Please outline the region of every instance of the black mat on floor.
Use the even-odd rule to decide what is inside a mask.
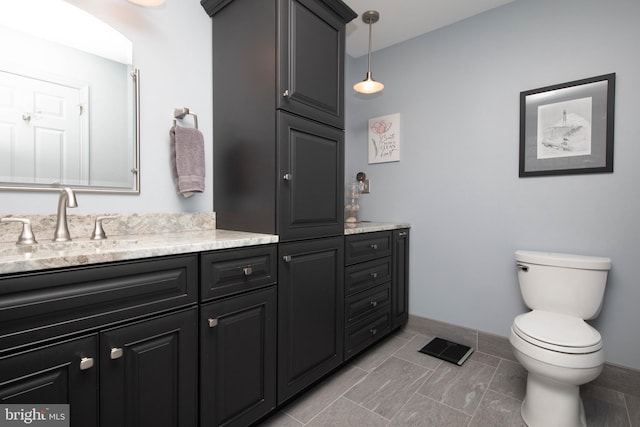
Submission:
[[[460,366],[464,363],[474,350],[470,347],[440,338],[436,337],[419,350],[419,352],[453,363]]]

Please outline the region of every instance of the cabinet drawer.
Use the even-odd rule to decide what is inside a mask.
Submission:
[[[390,281],[392,276],[392,261],[391,257],[379,259],[350,266],[345,269],[345,287],[347,295],[355,293],[381,284]]]
[[[201,297],[202,301],[234,294],[276,283],[277,279],[277,264],[276,259],[277,253],[276,246],[270,245],[246,249],[210,252],[201,255]]]
[[[392,254],[392,235],[391,231],[383,231],[379,232],[367,233],[347,236],[345,240],[345,265],[349,265],[360,262],[371,260],[382,257],[389,256]]]
[[[388,281],[387,283],[376,287],[372,289],[361,292],[347,298],[345,307],[346,321],[346,327],[369,315],[377,311],[383,311],[389,306],[391,299],[391,285]]]
[[[368,317],[347,328],[345,336],[345,360],[352,357],[389,333],[391,329],[391,319],[390,308],[388,305],[387,308],[374,316]]]
[[[0,278],[0,352],[28,344],[46,341],[53,337],[65,335],[88,329],[110,324],[145,315],[194,304],[197,300],[197,283],[198,275],[196,255],[183,255],[77,267],[54,271],[49,270],[27,273]]]

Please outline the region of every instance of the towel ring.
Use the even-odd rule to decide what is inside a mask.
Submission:
[[[186,115],[190,115],[193,117],[194,123],[195,128],[198,129],[198,125],[197,114],[193,112],[190,111],[189,108],[184,107],[182,108],[178,108],[174,109],[174,116],[173,125],[175,126],[177,122],[176,123],[176,119],[184,119]]]

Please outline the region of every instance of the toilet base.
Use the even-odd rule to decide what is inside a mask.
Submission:
[[[557,382],[545,377],[529,373],[527,381],[526,395],[521,408],[521,414],[524,421],[529,427],[586,427],[586,421],[584,409],[579,392],[579,386],[571,384]]]

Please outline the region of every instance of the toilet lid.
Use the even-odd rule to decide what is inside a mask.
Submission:
[[[541,347],[556,351],[567,353],[587,353],[599,350],[602,346],[601,336],[598,331],[586,323],[583,319],[562,314],[534,310],[517,316],[514,321],[514,330],[523,339]]]

